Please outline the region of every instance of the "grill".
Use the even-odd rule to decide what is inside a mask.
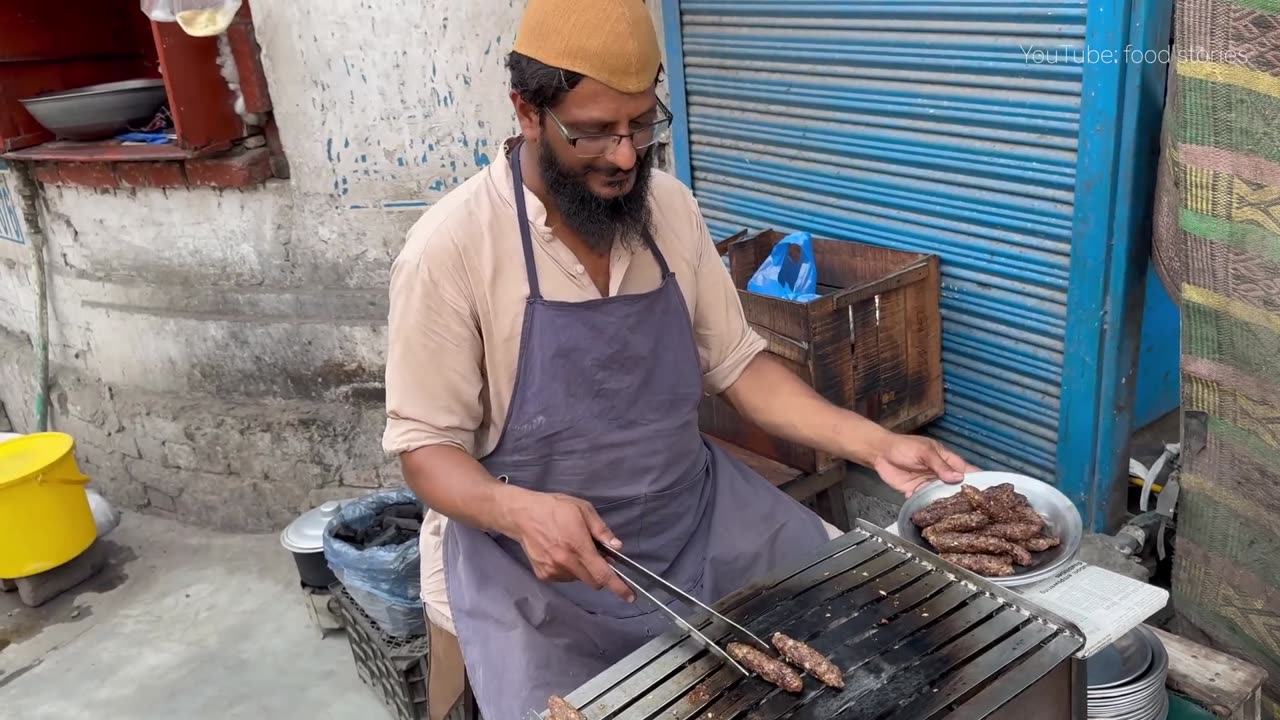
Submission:
[[[1083,662],[1072,657],[1085,644],[1081,633],[1067,622],[970,573],[942,563],[932,555],[860,520],[852,532],[824,547],[795,569],[741,590],[720,603],[717,609],[763,638],[778,630],[812,645],[845,670],[846,687],[838,692],[807,676],[804,694],[789,694],[757,678],[743,678],[681,631],[674,630],[653,640],[566,697],[591,720],[745,720],[800,719],[915,720],[950,719],[1074,720],[1086,718],[1086,684]],[[729,639],[727,630],[704,619],[693,623],[705,634],[722,643]]]

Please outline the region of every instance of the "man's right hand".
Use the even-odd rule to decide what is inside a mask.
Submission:
[[[634,593],[611,568],[596,548],[596,541],[621,550],[621,543],[612,533],[589,502],[563,494],[537,492],[505,484],[502,495],[504,522],[500,531],[518,541],[529,559],[535,574],[540,580],[558,582],[578,580],[596,589],[607,589],[628,602],[634,602]]]

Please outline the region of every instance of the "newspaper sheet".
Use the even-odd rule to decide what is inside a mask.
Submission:
[[[1031,602],[1073,623],[1085,635],[1086,644],[1076,657],[1087,658],[1118,639],[1166,606],[1169,596],[1168,591],[1081,561],[1075,561],[1064,566],[1055,575],[1032,585],[1006,588],[1021,595]],[[897,523],[885,528],[892,533],[898,535]]]
[[[1077,561],[1067,565],[1052,577],[1029,586],[1010,588],[1032,602],[1075,624],[1086,637],[1086,645],[1077,657],[1087,658],[1118,639],[1166,606],[1169,596],[1168,591],[1081,561]]]

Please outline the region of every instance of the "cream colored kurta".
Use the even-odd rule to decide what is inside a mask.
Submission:
[[[515,212],[510,165],[505,155],[438,202],[416,223],[392,269],[386,378],[387,414],[384,447],[391,454],[433,445],[453,445],[481,459],[496,447],[512,398],[528,287]],[[676,276],[690,313],[707,393],[718,394],[730,386],[766,344],[747,324],[731,278],[721,262],[691,192],[675,178],[655,170],[651,185],[654,238]],[[546,207],[527,189],[524,195],[535,244],[535,262],[543,295],[551,301],[588,301],[601,295],[581,264],[545,224]],[[444,578],[442,543],[446,518],[429,510],[421,537],[422,597],[432,621],[452,631]],[[616,247],[610,260],[610,295],[642,293],[655,289],[660,281],[658,264],[648,250]]]

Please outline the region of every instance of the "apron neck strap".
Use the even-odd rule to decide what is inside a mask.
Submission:
[[[534,258],[532,240],[526,206],[521,163],[521,152],[524,144],[522,141],[516,143],[511,152],[511,161],[514,197],[517,214],[517,222],[519,227],[529,288],[529,300],[538,300],[542,297],[540,291]]]
[[[662,253],[658,246],[650,228],[646,227],[643,231],[643,241],[658,263],[660,268],[661,277],[665,279],[672,274],[664,255]]]
[[[524,146],[523,141],[519,141],[513,147],[510,153],[513,183],[513,190],[529,288],[529,298],[533,300],[542,299],[534,260],[532,236],[530,230],[526,206],[521,161],[521,152]],[[661,277],[667,278],[671,273],[668,263],[658,247],[650,229],[646,227],[643,231],[643,241],[660,266]]]

